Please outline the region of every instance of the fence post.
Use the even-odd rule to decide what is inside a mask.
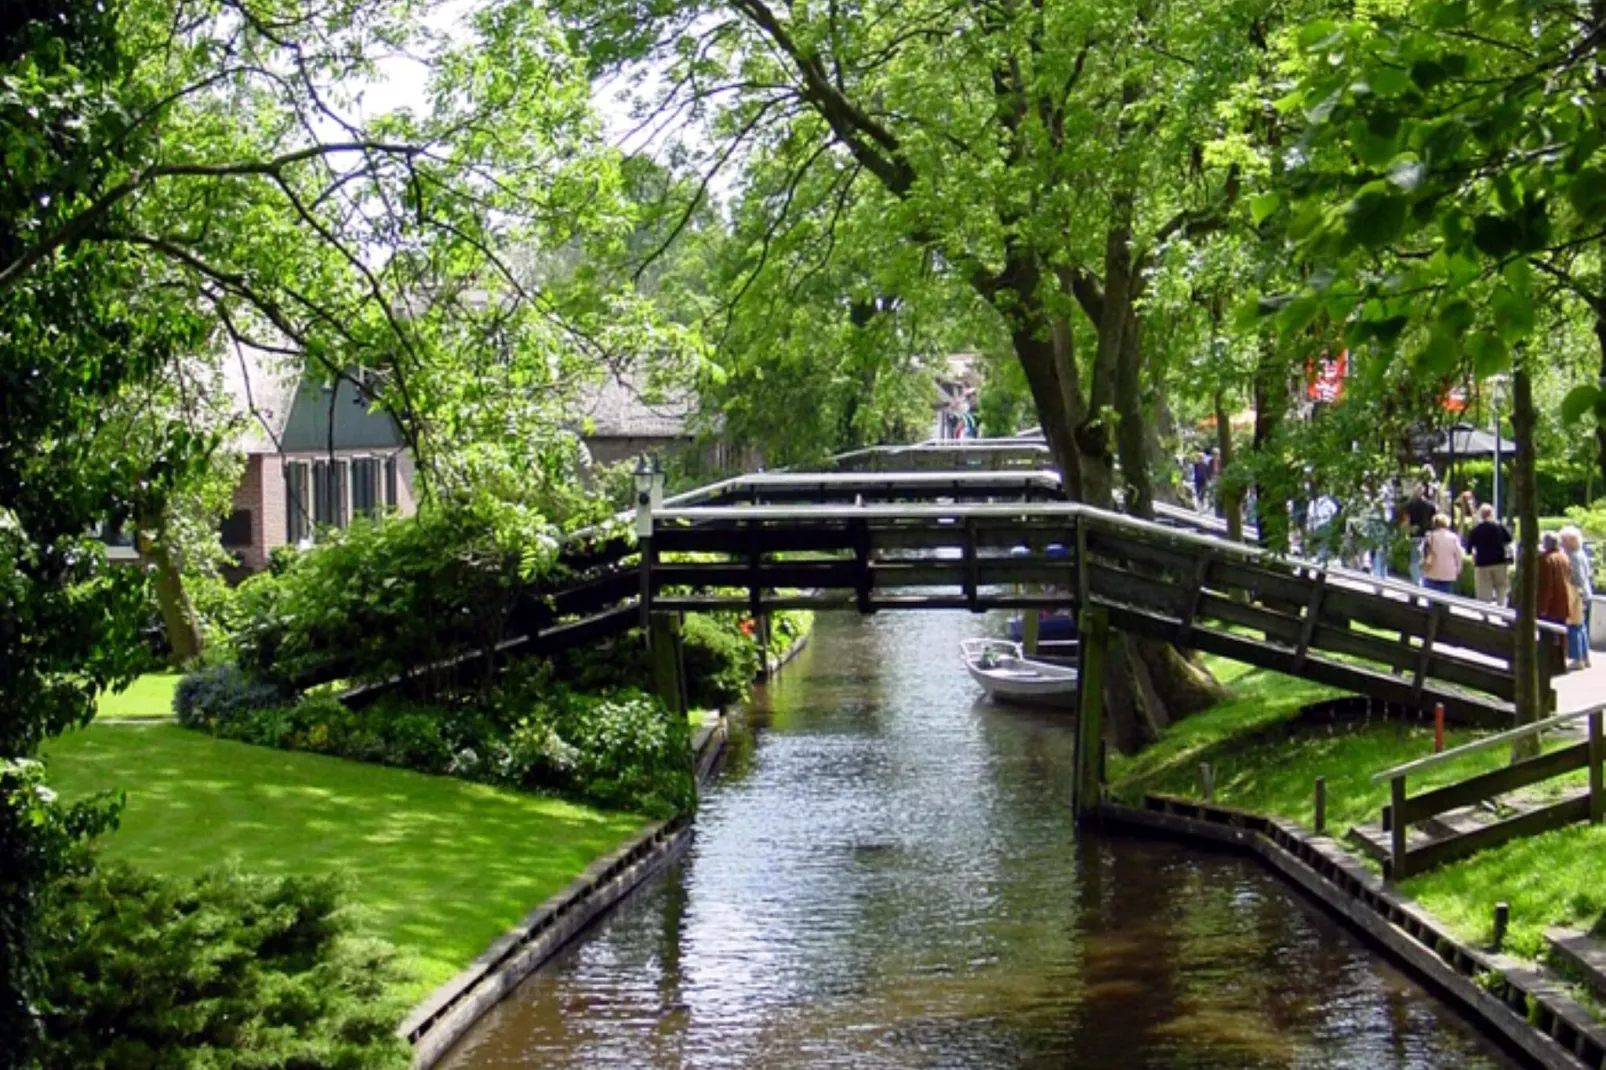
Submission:
[[[1079,611],[1082,627],[1082,644],[1079,680],[1077,737],[1072,789],[1073,810],[1078,821],[1091,814],[1100,802],[1099,759],[1102,730],[1104,694],[1103,680],[1109,635],[1108,613],[1101,607],[1084,605]]]
[[[1326,803],[1326,786],[1324,777],[1317,777],[1315,781],[1314,800],[1314,831],[1319,834],[1325,833]]]
[[[1390,824],[1391,846],[1391,859],[1388,877],[1392,880],[1400,880],[1407,875],[1407,842],[1406,838],[1407,826],[1403,818],[1403,810],[1406,797],[1406,777],[1401,775],[1391,779],[1391,820]]]
[[[1199,779],[1202,794],[1205,802],[1212,802],[1214,785],[1213,770],[1209,762],[1199,764]]]
[[[1445,713],[1443,703],[1435,703],[1434,712],[1434,754],[1442,753],[1445,743]]]
[[[1598,710],[1589,715],[1588,722],[1589,797],[1591,823],[1600,824],[1606,814],[1606,793],[1603,789],[1603,763],[1606,759],[1606,741],[1603,737],[1603,712]]]

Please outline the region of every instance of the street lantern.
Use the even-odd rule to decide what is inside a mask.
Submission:
[[[655,509],[661,506],[663,474],[659,468],[655,456],[643,453],[638,459],[633,478],[636,495],[636,533],[639,538],[650,538],[653,533],[653,517]]]

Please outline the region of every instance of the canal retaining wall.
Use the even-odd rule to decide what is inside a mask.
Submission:
[[[1439,920],[1394,890],[1329,837],[1308,832],[1293,822],[1177,797],[1149,795],[1139,807],[1102,803],[1095,817],[1106,825],[1158,832],[1255,854],[1386,953],[1440,990],[1468,1015],[1536,1064],[1556,1070],[1606,1070],[1606,1031],[1547,974],[1519,960],[1468,946],[1453,936]]]

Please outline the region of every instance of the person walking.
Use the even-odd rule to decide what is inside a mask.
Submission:
[[[1572,570],[1570,561],[1561,549],[1558,534],[1546,531],[1540,538],[1540,554],[1536,576],[1537,615],[1540,620],[1565,626],[1571,608]],[[1558,657],[1560,649],[1559,637],[1543,635],[1542,639],[1550,646],[1552,663],[1559,666],[1563,663]]]
[[[1591,600],[1593,596],[1591,570],[1592,565],[1580,529],[1575,526],[1562,528],[1560,535],[1561,548],[1568,558],[1573,590],[1575,594],[1568,618],[1568,656],[1570,668],[1585,668],[1591,665],[1589,636]]]
[[[1455,582],[1460,576],[1464,556],[1461,544],[1451,528],[1450,518],[1441,513],[1434,516],[1431,529],[1424,541],[1423,564],[1424,585],[1431,589],[1448,594],[1454,593]]]
[[[1475,573],[1476,597],[1480,602],[1490,602],[1503,607],[1507,605],[1510,585],[1509,556],[1513,538],[1508,529],[1494,518],[1494,511],[1492,505],[1484,504],[1478,510],[1479,521],[1467,535],[1466,545],[1472,554]]]
[[[1406,503],[1403,512],[1409,527],[1410,547],[1410,570],[1412,582],[1419,586],[1423,585],[1423,564],[1424,542],[1438,512],[1429,499],[1429,487],[1425,484],[1418,484],[1411,499]]]

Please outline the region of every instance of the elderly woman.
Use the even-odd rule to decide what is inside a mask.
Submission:
[[[1592,565],[1579,527],[1569,526],[1562,529],[1560,536],[1561,548],[1568,558],[1572,585],[1577,594],[1570,608],[1568,620],[1568,659],[1570,668],[1581,668],[1591,665],[1589,638],[1590,608],[1592,594],[1591,569]]]
[[[1451,529],[1449,517],[1441,513],[1433,517],[1432,526],[1424,542],[1423,574],[1425,586],[1443,593],[1453,593],[1456,581],[1461,573],[1464,555],[1460,540]]]
[[[1541,620],[1566,626],[1571,606],[1572,588],[1571,565],[1560,545],[1559,536],[1553,532],[1544,532],[1541,537],[1536,582],[1537,617]],[[1556,645],[1550,645],[1550,656],[1554,659],[1559,652]]]

